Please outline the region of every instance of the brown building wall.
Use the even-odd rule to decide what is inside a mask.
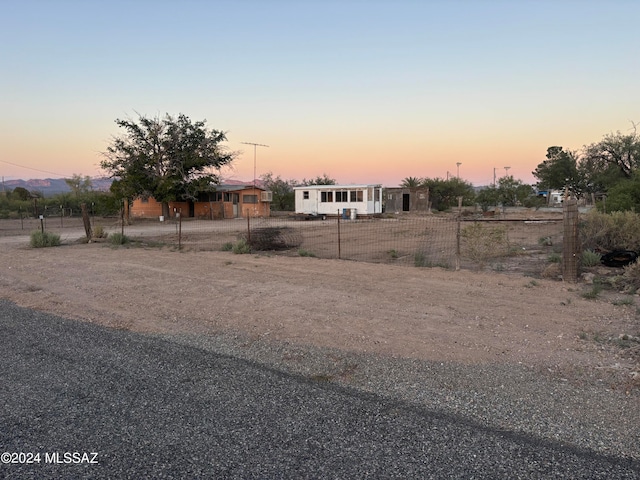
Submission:
[[[237,205],[237,214],[234,216],[234,204],[231,202],[193,202],[193,217],[204,219],[227,219],[237,217],[266,217],[270,216],[270,202],[260,202],[257,204],[243,204],[241,200],[243,191],[240,191],[240,201]],[[130,211],[131,218],[157,218],[162,215],[162,204],[151,197],[145,200],[138,198],[133,201]],[[175,213],[181,210],[183,219],[190,217],[190,206],[188,202],[169,202],[169,216],[174,219]],[[252,192],[250,189],[244,192]]]
[[[158,217],[162,215],[162,205],[153,198],[149,198],[145,200],[138,198],[134,200],[130,209],[130,216],[136,218],[147,218]]]
[[[429,190],[426,188],[394,188],[385,190],[385,212],[419,212],[424,213],[429,211]],[[405,202],[405,197],[409,197],[408,206]]]

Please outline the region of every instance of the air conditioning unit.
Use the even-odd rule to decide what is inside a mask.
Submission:
[[[272,202],[273,198],[273,192],[271,191],[262,191],[261,194],[261,201],[264,202]]]

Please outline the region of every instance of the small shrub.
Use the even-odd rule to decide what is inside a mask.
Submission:
[[[398,252],[394,249],[390,250],[389,249],[388,253],[392,259],[397,259],[399,255],[398,256]]]
[[[233,249],[233,243],[231,242],[227,242],[222,246],[221,250],[224,251],[232,251]]]
[[[240,239],[239,241],[234,244],[232,248],[232,252],[235,254],[246,254],[251,253],[251,248],[249,244],[244,239]]]
[[[316,255],[315,254],[302,248],[298,250],[298,255],[302,257],[316,257]]]
[[[35,248],[41,248],[46,247],[59,246],[61,242],[60,240],[60,236],[57,234],[45,231],[35,231],[30,234],[30,245]]]
[[[552,240],[550,236],[545,236],[547,237],[540,237],[538,240],[538,244],[541,246],[552,246],[553,244]]]
[[[560,263],[562,259],[562,256],[558,253],[552,252],[554,253],[549,254],[547,258],[550,263]]]
[[[98,225],[93,228],[92,235],[95,238],[99,239],[108,237],[108,233],[105,231],[103,226],[99,225]]]
[[[617,306],[632,305],[634,304],[634,300],[632,297],[626,296],[628,297],[619,298],[612,300],[612,304]]]
[[[427,260],[425,256],[422,252],[416,252],[414,256],[414,265],[417,267],[425,267],[429,266]]]
[[[584,267],[592,267],[596,266],[600,264],[601,256],[600,254],[591,250],[583,250],[581,258],[581,265]]]
[[[562,275],[561,269],[559,263],[551,263],[544,268],[541,273],[542,278],[557,279]]]
[[[129,243],[130,239],[125,235],[116,232],[116,233],[111,234],[108,238],[110,244],[113,245],[124,245]]]
[[[586,299],[596,299],[601,292],[603,287],[599,284],[594,283],[591,289],[588,291],[582,293],[581,296]]]

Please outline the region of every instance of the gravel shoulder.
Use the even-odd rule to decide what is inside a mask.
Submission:
[[[0,297],[24,306],[79,320],[153,335],[216,352],[245,358],[323,382],[332,382],[415,403],[431,409],[463,415],[488,426],[564,442],[608,454],[640,459],[638,364],[633,348],[620,348],[619,335],[638,335],[640,328],[635,305],[612,303],[611,298],[588,300],[579,295],[583,286],[503,274],[402,267],[341,261],[259,255],[236,255],[226,252],[180,252],[149,248],[112,248],[103,244],[69,245],[47,249],[31,249],[14,241],[0,244]]]

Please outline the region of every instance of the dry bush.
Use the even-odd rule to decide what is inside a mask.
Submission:
[[[282,250],[299,247],[302,243],[302,235],[299,230],[288,227],[265,227],[252,229],[250,236],[246,234],[241,235],[252,250],[261,251],[278,250]]]
[[[484,227],[479,223],[475,223],[462,229],[461,233],[462,243],[462,248],[461,255],[480,265],[484,265],[489,259],[507,255],[509,252],[509,245],[506,227]]]
[[[541,273],[542,278],[555,279],[561,278],[562,274],[561,267],[559,263],[552,263],[545,268]]]
[[[610,251],[613,250],[627,250],[638,251],[640,248],[640,215],[634,212],[629,211],[607,214],[592,210],[586,216],[580,226],[580,235],[582,244],[585,249]]]
[[[640,289],[640,263],[637,261],[629,265],[624,268],[624,273],[619,277],[617,277],[616,285],[624,288],[625,291],[632,293],[634,293]]]

